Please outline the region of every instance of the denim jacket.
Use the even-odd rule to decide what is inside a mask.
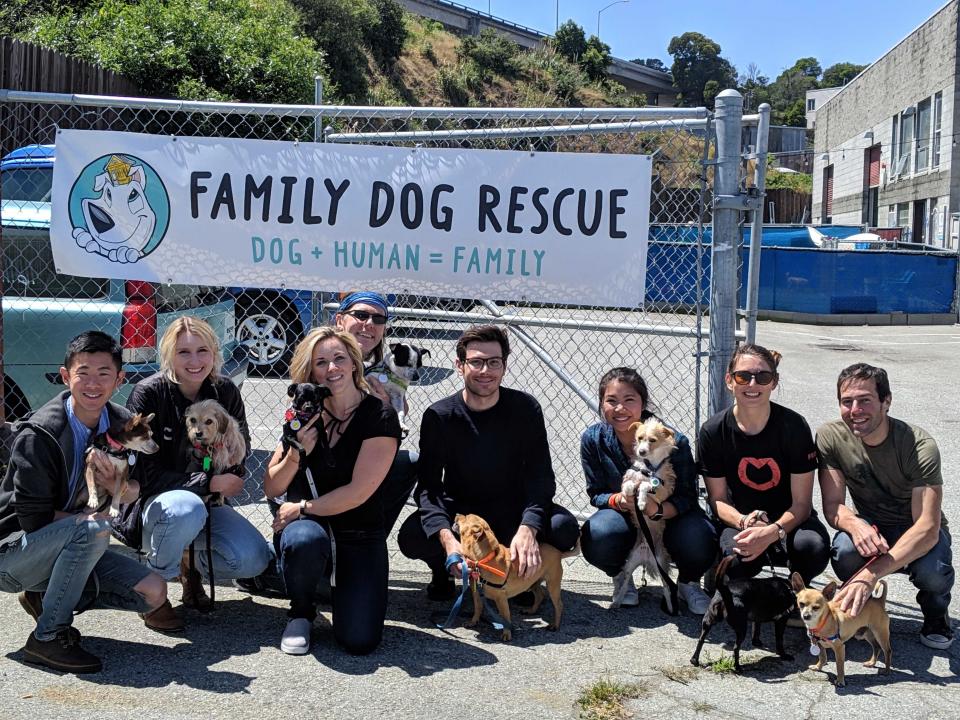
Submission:
[[[613,427],[602,421],[587,428],[581,436],[581,459],[586,481],[586,490],[592,506],[605,509],[612,493],[620,491],[623,475],[631,465],[631,459],[624,453]],[[691,510],[700,511],[698,502],[697,473],[688,439],[681,433],[674,429],[677,446],[671,454],[670,459],[677,477],[675,490],[670,500],[679,515]]]

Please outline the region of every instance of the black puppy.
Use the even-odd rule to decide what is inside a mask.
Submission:
[[[282,446],[286,452],[291,446],[298,451],[302,465],[305,455],[305,450],[297,438],[297,432],[322,410],[324,399],[331,396],[330,390],[326,386],[309,383],[292,383],[288,388],[288,395],[292,400],[291,407],[286,410],[282,432]],[[319,428],[321,437],[326,437],[321,424]]]
[[[781,659],[793,659],[786,651],[783,643],[784,633],[788,617],[795,606],[795,597],[787,580],[778,577],[727,579],[725,575],[730,566],[740,561],[732,555],[721,560],[716,572],[716,591],[702,622],[702,629],[696,649],[690,663],[698,667],[702,647],[712,626],[721,619],[725,619],[735,632],[734,661],[735,671],[740,672],[739,652],[747,633],[747,625],[750,620],[754,623],[752,640],[754,647],[760,647],[760,624],[766,622],[775,622],[776,651]]]

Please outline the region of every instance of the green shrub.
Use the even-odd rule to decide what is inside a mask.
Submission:
[[[458,58],[462,60],[472,60],[479,68],[492,71],[502,75],[512,74],[513,69],[512,62],[519,52],[519,47],[507,38],[490,28],[484,28],[478,36],[467,36],[462,39],[457,50]]]
[[[460,73],[457,65],[452,65],[448,63],[443,63],[438,67],[437,78],[438,85],[440,91],[452,106],[463,107],[469,105],[470,93]]]
[[[399,58],[408,35],[407,29],[404,21],[404,12],[401,6],[394,0],[370,0],[378,15],[378,20],[366,27],[364,38],[367,45],[378,62],[383,66],[390,66]]]

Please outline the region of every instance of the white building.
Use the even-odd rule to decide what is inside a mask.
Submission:
[[[816,108],[813,185],[813,222],[903,228],[903,239],[956,249],[960,225],[960,156],[954,136],[958,106],[958,0],[951,0],[908,36]]]
[[[817,108],[825,103],[840,91],[843,87],[832,87],[810,90],[806,91],[806,110],[805,114],[806,120],[806,129],[815,129],[816,112]]]

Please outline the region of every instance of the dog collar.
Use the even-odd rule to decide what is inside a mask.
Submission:
[[[466,559],[472,580],[478,581],[495,588],[501,588],[505,586],[508,575],[508,573],[489,564],[489,562],[494,556],[494,552],[492,551],[483,558],[478,561]],[[504,581],[500,583],[495,583],[488,580],[483,580],[480,576],[480,569],[490,572]]]
[[[365,371],[365,375],[375,374],[382,385],[387,382],[397,385],[405,391],[408,389],[409,381],[392,372],[382,360]]]
[[[656,474],[662,466],[666,463],[667,459],[665,459],[655,466],[647,459],[645,458],[640,462],[634,462],[633,467],[634,469],[644,475],[649,477],[651,485],[655,488],[660,486],[663,482]]]
[[[837,631],[833,636],[827,637],[820,636],[820,633],[825,626],[827,621],[830,617],[829,613],[826,613],[818,626],[812,629],[808,629],[808,635],[812,643],[825,642],[830,643],[834,642],[840,638],[839,627]]]
[[[300,412],[291,407],[285,411],[284,417],[284,421],[289,424],[291,429],[294,431],[299,431],[316,413],[312,415]]]
[[[104,433],[107,443],[107,447],[102,449],[107,455],[118,458],[125,458],[128,465],[132,467],[136,464],[136,454],[125,447],[110,436],[109,433]]]

